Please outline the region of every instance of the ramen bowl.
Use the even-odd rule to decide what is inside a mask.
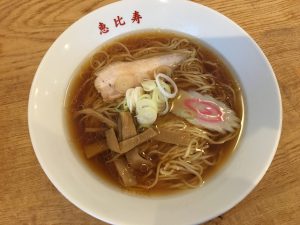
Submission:
[[[274,156],[280,136],[282,116],[281,107],[281,98],[276,78],[268,61],[261,50],[251,37],[236,24],[229,19],[217,12],[204,6],[187,1],[180,0],[168,1],[162,0],[144,1],[125,0],[108,5],[98,9],[83,17],[68,28],[53,44],[42,59],[33,81],[29,98],[28,111],[28,119],[30,135],[35,153],[44,171],[54,185],[68,200],[87,213],[101,220],[114,224],[193,224],[205,222],[225,212],[234,206],[249,194],[261,179],[267,170]],[[242,90],[244,102],[244,112],[242,133],[237,149],[220,169],[203,185],[197,188],[168,195],[151,196],[130,194],[110,185],[96,175],[83,163],[81,158],[74,151],[66,125],[65,110],[66,93],[69,83],[77,69],[81,64],[91,53],[105,42],[111,39],[130,32],[142,31],[148,29],[156,29],[176,31],[194,37],[212,49],[226,62],[236,76]]]

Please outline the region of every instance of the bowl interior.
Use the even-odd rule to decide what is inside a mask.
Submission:
[[[37,71],[31,88],[28,109],[30,135],[35,152],[42,167],[51,181],[64,196],[81,209],[95,217],[114,224],[193,224],[203,222],[221,214],[232,207],[244,198],[255,186],[265,173],[275,153],[279,139],[281,127],[281,99],[275,76],[269,63],[260,49],[247,33],[226,17],[204,6],[187,1],[176,0],[171,2],[159,0],[149,1],[130,1],[124,0],[101,8],[87,15],[68,28],[54,43],[44,57]],[[64,103],[66,91],[72,75],[86,57],[105,41],[125,33],[145,29],[164,29],[182,32],[199,39],[213,49],[226,60],[237,76],[244,94],[245,108],[244,126],[238,149],[216,175],[206,184],[200,188],[168,196],[151,197],[130,195],[108,185],[88,170],[79,157],[74,153],[65,124],[64,111]],[[140,23],[132,23],[132,16],[135,11],[139,12],[142,17]],[[100,21],[109,27],[109,32],[101,34],[98,26]],[[116,27],[114,20],[118,16],[123,18],[125,25]]]

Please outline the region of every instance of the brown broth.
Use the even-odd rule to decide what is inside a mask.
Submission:
[[[158,187],[148,190],[125,189],[118,182],[118,176],[113,166],[106,166],[102,157],[95,157],[89,160],[85,158],[83,150],[83,143],[87,141],[82,139],[83,135],[83,131],[77,128],[72,116],[72,112],[78,108],[80,103],[80,96],[77,95],[78,103],[74,104],[73,99],[77,94],[76,93],[80,86],[87,78],[91,76],[93,70],[90,67],[90,57],[88,57],[76,71],[68,87],[65,104],[66,114],[66,122],[71,141],[74,147],[74,152],[79,155],[82,161],[95,175],[99,177],[101,181],[104,181],[114,186],[122,189],[126,191],[134,192],[140,194],[167,194],[174,193],[174,190],[162,189]],[[91,55],[101,50],[118,51],[118,49],[109,49],[113,41],[119,41],[135,48],[144,44],[141,40],[150,39],[162,40],[163,39],[174,37],[174,36],[189,39],[195,45],[199,47],[200,46],[205,59],[218,63],[221,73],[224,77],[224,81],[228,80],[235,91],[237,96],[236,103],[233,108],[239,118],[242,118],[242,124],[244,113],[243,100],[241,91],[237,81],[234,77],[233,73],[220,57],[214,52],[198,40],[189,36],[168,31],[156,30],[152,30],[125,35],[110,41],[101,46],[94,52]],[[235,138],[221,145],[211,145],[210,150],[213,151],[219,151],[221,156],[216,165],[206,169],[203,175],[205,182],[222,167],[232,153],[236,149],[241,133],[239,130],[239,133]],[[179,190],[175,190],[176,193]]]

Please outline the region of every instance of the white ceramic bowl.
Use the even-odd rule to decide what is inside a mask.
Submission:
[[[82,210],[95,217],[113,224],[147,225],[158,224],[192,224],[204,222],[223,213],[231,208],[244,198],[256,185],[265,173],[270,164],[275,153],[280,136],[282,117],[280,92],[272,68],[261,50],[245,31],[229,19],[215,11],[204,6],[187,1],[179,0],[154,0],[150,1],[142,0],[125,0],[105,6],[83,17],[67,29],[54,43],[43,58],[37,71],[31,89],[28,108],[29,127],[32,143],[39,162],[50,180],[63,195]],[[64,125],[64,102],[67,86],[75,70],[87,56],[91,52],[105,41],[127,32],[146,29],[157,28],[178,31],[191,35],[201,40],[220,54],[234,70],[243,90],[245,103],[245,117],[243,133],[237,150],[219,172],[202,187],[189,191],[167,196],[150,197],[129,195],[107,184],[97,177],[82,163],[80,158],[72,150],[67,131]],[[99,21],[105,23],[110,32],[100,35],[98,27]],[[135,10],[139,12],[142,17],[140,23],[132,23],[131,18]],[[115,27],[114,20],[117,16],[123,17],[126,25]]]

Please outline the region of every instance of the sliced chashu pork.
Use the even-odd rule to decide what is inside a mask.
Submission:
[[[154,70],[162,66],[168,66],[172,68],[176,67],[179,63],[186,59],[187,55],[182,53],[170,53],[162,55],[130,62],[116,62],[112,63],[101,70],[96,72],[95,74],[97,77],[94,83],[96,89],[102,96],[105,101],[110,101],[120,97],[124,95],[127,89],[138,86],[143,80],[148,79],[154,79]]]

